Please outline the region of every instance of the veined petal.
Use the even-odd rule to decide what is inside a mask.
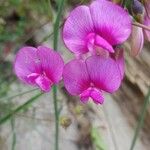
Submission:
[[[85,62],[80,60],[75,60],[77,59],[73,60],[66,64],[64,68],[63,74],[64,84],[68,92],[73,95],[78,95],[80,94],[88,88],[90,87],[90,81],[86,66]]]
[[[63,34],[64,43],[65,43],[69,50],[70,49],[72,52],[77,53],[86,53],[88,51],[87,48],[86,43],[86,39],[85,39],[88,34],[93,32],[94,30],[93,24],[90,12],[89,7],[85,6],[80,6],[76,8],[71,12],[64,25]]]
[[[86,61],[87,66],[89,75],[91,80],[95,86],[95,87],[105,91],[108,92],[112,93],[112,92],[116,91],[119,87],[121,83],[122,78],[121,80],[120,72],[119,68],[115,61],[111,58],[105,58],[98,56],[90,56]]]
[[[36,51],[37,53],[37,49],[33,47],[22,47],[24,48],[20,49],[16,56],[16,58],[14,64],[14,68],[15,72],[19,79],[21,79],[21,80],[30,84],[34,84],[34,82],[31,82],[31,81],[27,76],[33,73],[40,74],[41,72],[41,66],[40,61],[38,57]]]
[[[134,26],[132,27],[131,42],[131,53],[134,57],[135,56],[142,50],[144,43],[143,29],[139,27]]]
[[[43,73],[54,83],[58,83],[61,80],[62,76],[62,75],[64,64],[63,60],[59,54],[60,53],[58,53],[51,49],[44,46],[39,46],[37,51],[37,54],[40,59]]]
[[[114,45],[120,44],[124,42],[129,36],[131,32],[131,20],[128,14],[124,9],[117,5],[105,0],[97,0],[99,1],[94,1],[90,6],[90,10],[92,19],[94,24],[95,30],[95,32],[105,39],[109,44]]]

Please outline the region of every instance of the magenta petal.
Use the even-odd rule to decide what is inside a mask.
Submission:
[[[121,50],[119,50],[119,54],[117,59],[116,60],[117,64],[118,64],[121,76],[121,79],[123,79],[125,70],[125,60],[123,54],[123,49]]]
[[[115,61],[118,66],[120,71],[120,75],[121,79],[123,79],[125,70],[125,65],[124,54],[123,56],[124,52],[124,49],[121,47],[116,47],[115,49],[115,53],[111,54],[111,56]]]
[[[39,77],[40,74],[36,73],[32,73],[27,76],[28,81],[32,84],[35,84],[35,80],[38,76]]]
[[[38,57],[40,58],[41,64],[43,70],[43,74],[45,74],[53,83],[57,83],[61,80],[62,76],[63,68],[64,64],[63,60],[59,54],[59,53],[56,52],[49,48],[43,46],[39,46],[37,51]]]
[[[49,92],[51,88],[52,83],[46,76],[40,75],[39,77],[35,79],[35,82],[41,89],[42,90],[45,92]]]
[[[95,29],[95,32],[105,39],[109,44],[114,45],[120,44],[126,40],[129,36],[131,32],[131,20],[129,15],[124,9],[117,5],[105,0],[97,0],[99,1],[94,1],[90,6],[90,10],[94,25]]]
[[[96,36],[95,41],[95,45],[102,47],[104,49],[109,51],[110,52],[114,52],[113,48],[106,40],[101,37],[97,35]]]
[[[105,58],[98,56],[90,56],[86,61],[87,66],[89,75],[91,80],[96,87],[107,92],[109,92],[111,93],[115,91],[119,88],[122,78],[121,80],[120,72],[119,68],[115,61],[111,58]]]
[[[86,103],[88,102],[91,92],[91,91],[87,89],[88,90],[83,91],[80,95],[80,98],[81,102]]]
[[[89,7],[85,6],[80,6],[76,8],[71,12],[64,25],[63,34],[64,43],[65,43],[69,50],[70,49],[72,52],[77,53],[85,53],[89,50],[87,50],[86,41],[85,39],[88,34],[92,32],[94,32],[93,24],[92,19],[90,13]]]
[[[78,95],[80,94],[87,89],[90,85],[90,81],[87,70],[85,62],[84,62],[80,60],[73,60],[71,61],[65,65],[63,73],[64,84],[68,92],[73,95]]]
[[[87,37],[86,40],[87,38],[87,46],[90,52],[91,51],[93,53],[95,53],[96,49],[99,48],[106,50],[109,52],[114,52],[113,47],[104,39],[98,35],[94,33],[90,33]]]
[[[102,104],[104,102],[104,98],[101,91],[93,87],[91,87],[87,89],[80,94],[80,98],[83,103],[86,103],[89,99],[91,97],[93,101],[97,104]]]
[[[21,80],[30,84],[34,84],[35,83],[31,81],[31,80],[27,78],[27,76],[33,73],[35,73],[40,74],[41,70],[41,67],[39,59],[36,52],[37,52],[37,49],[33,47],[22,47],[24,48],[20,49],[16,56],[15,62],[14,65],[15,72],[19,79],[21,79]]]
[[[91,97],[96,104],[103,104],[104,100],[104,98],[101,91],[100,91],[96,89],[95,89],[91,91]]]

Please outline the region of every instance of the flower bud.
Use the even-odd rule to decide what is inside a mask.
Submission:
[[[84,110],[84,109],[82,105],[78,105],[74,108],[76,109],[74,110],[76,115],[80,115],[83,114]]]
[[[131,53],[134,57],[135,56],[141,51],[143,47],[144,41],[143,31],[142,28],[135,26],[132,27],[131,42]]]
[[[142,3],[138,0],[133,0],[133,2],[132,9],[133,13],[138,14],[143,14],[144,10],[144,7]]]
[[[61,118],[60,116],[60,124],[64,129],[65,127],[65,129],[69,127],[72,122],[70,118],[66,116],[62,116]]]

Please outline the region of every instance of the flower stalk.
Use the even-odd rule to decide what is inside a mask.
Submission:
[[[57,87],[55,84],[53,87],[53,101],[54,105],[55,117],[55,150],[59,150],[59,113],[58,106],[57,91]],[[64,0],[60,0],[58,3],[58,11],[56,19],[54,25],[54,35],[53,46],[54,50],[57,50],[58,46],[58,40],[59,30],[61,15],[64,3]]]
[[[150,27],[140,23],[136,22],[132,22],[132,25],[142,28],[148,31],[150,31]]]

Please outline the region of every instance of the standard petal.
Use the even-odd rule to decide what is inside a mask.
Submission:
[[[131,53],[134,57],[135,56],[139,53],[140,53],[141,49],[142,50],[144,43],[143,29],[139,27],[134,26],[132,27],[131,42]]]
[[[64,43],[65,43],[69,50],[70,49],[72,52],[77,53],[85,53],[89,50],[87,50],[86,41],[86,37],[89,33],[94,32],[93,23],[92,21],[90,12],[89,7],[85,6],[80,6],[76,8],[71,12],[64,25],[63,34]]]
[[[30,84],[34,84],[34,82],[32,82],[26,77],[29,75],[33,73],[35,73],[40,74],[41,72],[41,68],[40,61],[38,57],[36,51],[37,53],[37,49],[33,47],[22,47],[24,48],[20,49],[16,56],[15,62],[14,64],[14,68],[15,72],[19,79],[21,79],[21,80]]]
[[[110,45],[115,45],[123,43],[129,36],[131,32],[131,20],[128,13],[122,8],[119,6],[108,1],[104,0],[97,0],[99,1],[94,1],[90,6],[90,10],[94,25],[95,29],[95,32],[105,39]]]
[[[93,81],[94,86],[95,86],[100,89],[111,93],[117,90],[119,88],[122,78],[121,80],[120,72],[119,68],[115,61],[111,58],[105,58],[98,56],[90,56],[86,61],[87,66],[89,75],[91,80],[92,83]]]
[[[56,52],[51,49],[44,46],[40,46],[36,49],[38,49],[37,52],[38,57],[40,58],[43,74],[45,74],[53,83],[57,83],[61,80],[62,76],[62,75],[64,64],[63,60],[59,54],[59,53]]]
[[[73,95],[78,95],[82,93],[84,91],[90,87],[90,81],[86,66],[85,62],[80,60],[75,60],[77,59],[73,60],[66,64],[64,68],[63,74],[64,84],[68,92]]]

